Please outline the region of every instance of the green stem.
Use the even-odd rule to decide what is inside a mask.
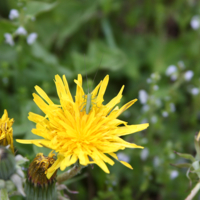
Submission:
[[[59,184],[73,177],[79,173],[81,171],[82,167],[80,164],[78,165],[76,165],[70,169],[66,172],[63,173],[59,175],[58,174],[57,181]]]
[[[185,200],[192,200],[199,190],[200,188],[200,182],[198,182],[194,188],[193,188],[191,192],[187,197]]]

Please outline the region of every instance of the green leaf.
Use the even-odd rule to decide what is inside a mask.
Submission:
[[[64,46],[66,38],[70,36],[76,31],[85,23],[91,19],[93,19],[94,18],[97,11],[99,2],[100,0],[93,1],[89,1],[85,0],[87,1],[65,1],[65,3],[64,4],[60,4],[59,9],[55,10],[58,12],[55,14],[60,15],[65,15],[65,19],[64,26],[61,27],[58,33],[59,34],[58,37],[57,46],[60,48]]]
[[[127,60],[126,56],[120,49],[116,48],[110,48],[109,46],[102,42],[98,41],[94,41],[90,43],[88,53],[86,56],[77,52],[73,52],[72,55],[73,62],[77,72],[80,73],[85,74],[87,71],[87,75],[88,74],[92,72],[94,72],[99,69],[98,68],[111,70],[114,71],[118,70],[125,66]]]
[[[182,163],[178,164],[170,164],[173,166],[180,168],[187,168],[191,167],[191,164],[187,163]]]
[[[26,7],[25,14],[32,16],[35,16],[43,12],[49,11],[50,10],[54,8],[57,4],[57,2],[51,3],[47,3],[39,1],[31,1],[27,3]]]
[[[58,60],[56,56],[52,54],[49,53],[40,43],[36,42],[32,45],[32,55],[37,58],[42,60],[44,63],[52,65],[56,65],[58,64]]]
[[[176,152],[175,152],[177,155],[181,157],[192,161],[193,162],[195,162],[196,161],[194,157],[192,155],[188,154],[184,154]]]
[[[9,200],[7,190],[5,189],[1,189],[0,192],[0,199],[3,200]]]

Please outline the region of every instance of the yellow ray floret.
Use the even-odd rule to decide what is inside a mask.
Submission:
[[[85,166],[89,164],[95,163],[107,173],[110,173],[105,163],[112,165],[115,163],[108,155],[118,160],[118,158],[115,152],[128,148],[144,148],[135,144],[124,141],[120,136],[123,136],[143,130],[147,128],[149,124],[127,125],[127,122],[117,119],[118,116],[127,109],[134,104],[137,99],[132,100],[120,108],[116,105],[121,101],[124,85],[121,89],[117,96],[113,98],[110,102],[105,105],[102,104],[104,100],[103,98],[108,84],[109,79],[108,75],[101,81],[91,93],[92,97],[91,102],[87,102],[87,96],[84,92],[82,85],[82,77],[79,73],[78,79],[74,81],[77,86],[75,100],[73,98],[70,92],[68,84],[65,76],[61,77],[57,75],[55,77],[55,83],[60,101],[59,105],[54,104],[44,91],[38,86],[34,87],[39,95],[33,93],[34,101],[44,113],[44,117],[34,113],[29,113],[28,119],[36,123],[36,128],[32,130],[33,133],[44,138],[45,139],[29,140],[16,140],[21,143],[34,144],[40,147],[44,146],[58,152],[58,157],[54,164],[47,170],[47,177],[50,178],[53,173],[59,168],[62,170],[78,161],[80,164]],[[84,108],[87,103],[91,103],[91,105],[88,115]],[[132,169],[131,165],[123,161],[119,162]]]

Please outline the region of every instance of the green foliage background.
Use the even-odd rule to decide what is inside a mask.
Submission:
[[[150,109],[146,112],[142,111],[142,105],[139,101],[120,117],[132,124],[141,123],[145,120],[151,124],[146,131],[127,136],[126,140],[143,146],[148,149],[149,154],[145,161],[140,159],[141,149],[125,150],[124,153],[130,157],[130,164],[135,168],[131,171],[118,163],[108,169],[112,172],[108,175],[95,165],[93,170],[89,167],[83,170],[81,175],[69,181],[67,186],[73,190],[77,190],[80,194],[68,194],[72,200],[82,199],[97,200],[132,200],[147,199],[151,200],[168,199],[184,199],[189,192],[189,182],[185,175],[186,170],[178,170],[179,176],[172,180],[169,176],[174,169],[170,164],[183,161],[174,156],[173,151],[194,153],[194,147],[193,142],[195,133],[200,130],[199,94],[195,96],[189,92],[192,87],[199,88],[200,78],[200,64],[199,60],[200,50],[200,29],[194,30],[190,27],[190,22],[193,16],[200,14],[200,2],[195,0],[178,0],[174,1],[158,0],[151,1],[145,0],[68,0],[52,1],[5,0],[0,2],[0,113],[7,109],[10,117],[15,119],[14,128],[14,138],[37,138],[30,131],[35,125],[27,120],[29,110],[30,111],[42,114],[32,100],[32,95],[35,85],[39,85],[53,99],[57,102],[57,95],[53,79],[56,74],[61,75],[65,74],[69,82],[71,91],[75,95],[75,85],[73,81],[79,72],[83,75],[85,92],[87,88],[86,73],[91,88],[104,78],[107,73],[111,77],[105,97],[105,102],[114,97],[120,89],[122,85],[126,85],[121,104],[138,97],[139,90],[145,89],[151,98],[147,103]],[[15,36],[15,45],[11,46],[5,43],[4,33],[14,33],[20,25],[25,27],[28,33],[35,32],[39,35],[35,43],[28,45],[26,41],[26,36]],[[47,153],[47,150],[30,145],[23,145],[15,142],[15,148],[22,154],[32,159],[40,151]],[[179,69],[179,75],[177,81],[172,81],[164,74],[169,65],[176,65],[178,68],[181,63],[185,65],[185,69]],[[17,9],[21,15],[19,19],[11,21],[8,16],[11,9]],[[194,75],[191,81],[185,81],[183,77],[186,70],[192,70]],[[153,73],[161,77],[149,85],[146,80]],[[170,112],[170,103],[174,103],[176,107],[176,112]],[[162,116],[162,111],[166,111],[170,114],[166,118]],[[156,123],[151,123],[152,115],[158,119]],[[98,70],[97,76],[93,84],[93,78]],[[159,86],[159,90],[153,90],[155,85]],[[12,197],[13,200],[20,199],[22,197]],[[156,102],[159,98],[161,105]],[[159,161],[155,165],[155,160]]]

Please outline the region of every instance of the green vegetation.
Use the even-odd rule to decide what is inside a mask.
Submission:
[[[30,132],[35,125],[27,119],[28,112],[42,113],[33,102],[32,97],[35,85],[40,86],[54,101],[58,101],[55,85],[53,81],[55,74],[66,75],[73,95],[75,94],[75,85],[73,81],[79,72],[83,75],[85,92],[94,86],[109,73],[110,81],[105,97],[106,103],[117,94],[122,85],[126,85],[123,95],[123,101],[121,105],[139,96],[139,90],[143,103],[137,101],[130,109],[120,116],[131,124],[137,124],[145,122],[151,123],[149,128],[143,132],[137,133],[126,137],[126,140],[144,146],[145,150],[136,149],[123,151],[122,157],[127,156],[134,170],[130,170],[119,163],[109,167],[111,173],[107,175],[97,166],[85,168],[81,174],[68,182],[68,187],[72,190],[79,191],[79,194],[68,194],[72,200],[84,199],[93,200],[133,200],[185,199],[190,190],[189,181],[186,176],[186,170],[179,170],[169,164],[187,162],[182,158],[175,156],[174,151],[194,154],[194,134],[200,130],[200,107],[199,103],[200,93],[200,64],[199,60],[200,50],[200,14],[200,2],[195,0],[179,0],[173,1],[157,0],[153,1],[143,0],[94,0],[62,0],[58,1],[48,0],[41,1],[21,0],[5,0],[0,2],[0,116],[6,108],[10,118],[16,119],[13,128],[14,139],[32,139],[37,137]],[[25,145],[15,142],[14,145],[19,153],[31,159],[42,150],[46,155],[49,150],[30,145]],[[17,9],[20,16],[13,19],[16,13],[9,17],[10,9]],[[22,197],[12,197],[11,200],[20,200]],[[30,33],[37,33],[30,38]],[[93,84],[93,79],[97,71],[96,77]]]

